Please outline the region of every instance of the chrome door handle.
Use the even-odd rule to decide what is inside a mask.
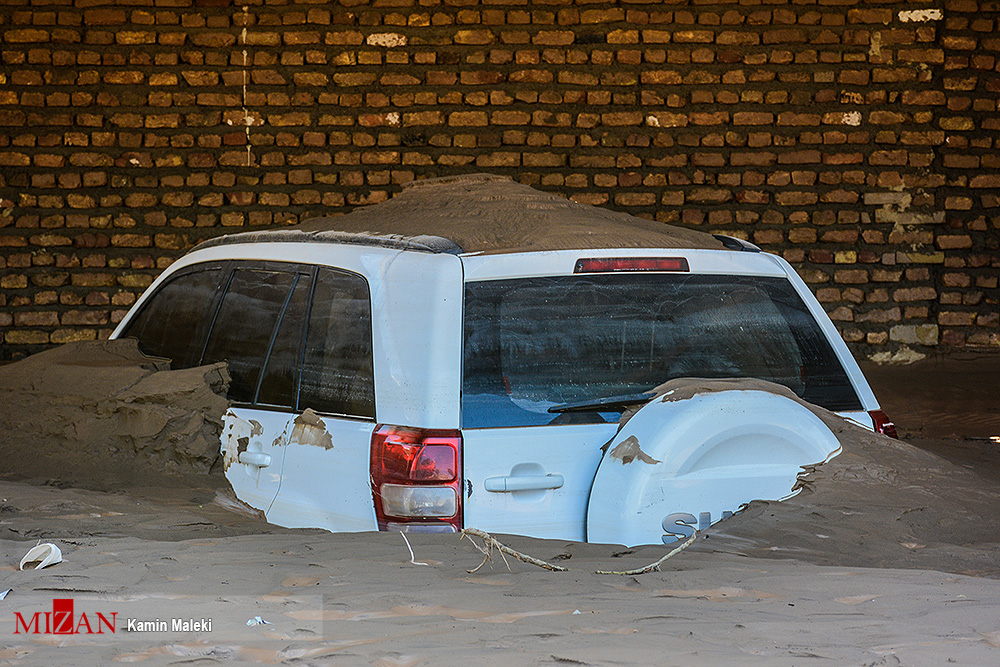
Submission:
[[[484,487],[487,491],[496,492],[506,492],[530,490],[539,490],[556,489],[562,487],[564,483],[564,478],[560,473],[536,476],[500,476],[487,478],[484,482]]]
[[[248,451],[243,451],[238,456],[238,462],[262,468],[271,465],[271,455],[262,452]]]

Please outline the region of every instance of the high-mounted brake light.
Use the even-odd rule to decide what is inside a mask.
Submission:
[[[875,431],[892,438],[898,439],[897,431],[895,425],[882,410],[873,410],[868,413],[872,419]]]
[[[379,529],[421,532],[456,532],[462,528],[462,472],[461,463],[462,439],[460,431],[420,429],[382,425],[373,432],[371,447],[371,477],[373,498]]]
[[[612,258],[586,258],[577,260],[574,269],[574,273],[594,273],[644,271],[675,272],[689,272],[689,265],[687,259],[682,257],[669,257],[665,258],[647,257],[614,257]]]

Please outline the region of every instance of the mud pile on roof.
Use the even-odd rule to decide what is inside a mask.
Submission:
[[[474,174],[412,182],[403,186],[402,192],[387,202],[357,209],[345,216],[315,219],[280,231],[251,233],[225,237],[230,242],[237,240],[302,240],[305,234],[316,240],[343,239],[345,234],[398,239],[414,239],[439,252],[497,252],[600,248],[696,248],[723,249],[722,243],[709,234],[635,217],[627,214],[582,204],[517,183],[506,177],[483,174]]]
[[[162,482],[165,474],[190,473],[205,475],[218,461],[221,418],[228,406],[225,396],[229,379],[224,363],[182,370],[170,370],[167,360],[147,357],[138,351],[135,340],[73,343],[32,356],[16,363],[0,367],[0,474],[103,489]]]

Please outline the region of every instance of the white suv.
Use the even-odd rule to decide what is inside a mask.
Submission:
[[[622,412],[649,403],[655,387],[678,378],[753,378],[783,385],[802,398],[879,431],[889,427],[852,356],[810,291],[786,262],[743,241],[682,229],[580,204],[493,176],[475,175],[414,182],[389,202],[282,230],[236,234],[206,242],[169,267],[130,311],[112,337],[135,337],[146,354],[171,358],[174,369],[227,360],[232,379],[222,441],[225,472],[237,495],[279,525],[346,531],[386,530],[455,531],[464,526],[548,538],[626,543],[670,541],[684,534],[684,525],[715,522],[750,500],[789,493],[800,466],[823,460],[837,448],[815,416],[791,399],[754,391],[722,392],[722,399],[651,402],[620,428]]]

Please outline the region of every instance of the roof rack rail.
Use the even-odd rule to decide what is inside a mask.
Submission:
[[[459,254],[463,252],[462,248],[453,241],[439,236],[427,235],[406,236],[387,234],[342,232],[337,231],[306,232],[295,230],[272,230],[226,235],[207,240],[198,245],[198,249],[232,244],[274,242],[299,242],[326,243],[382,247],[391,249],[412,250],[437,254]]]

